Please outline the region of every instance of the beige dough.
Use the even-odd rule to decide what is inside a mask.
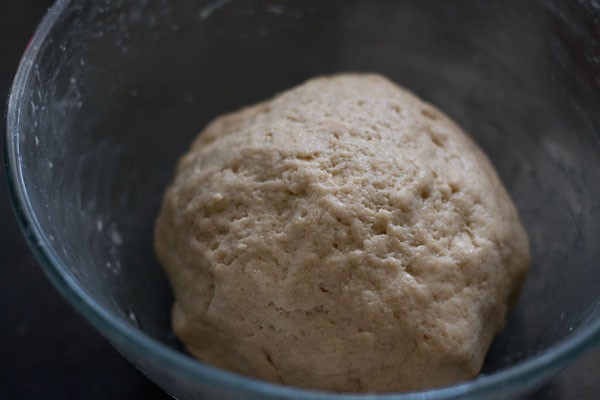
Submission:
[[[306,388],[350,392],[390,392],[439,387],[476,376],[493,337],[503,326],[508,308],[514,303],[529,266],[528,240],[514,207],[486,156],[447,116],[379,75],[343,74],[313,79],[265,102],[219,117],[205,128],[179,163],[174,181],[167,190],[156,226],[155,245],[158,258],[168,273],[175,295],[172,317],[174,330],[191,354],[209,364],[255,378]]]

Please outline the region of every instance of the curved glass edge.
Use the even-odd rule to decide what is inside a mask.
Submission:
[[[235,390],[272,397],[332,400],[359,400],[374,399],[393,400],[458,399],[465,395],[490,395],[509,387],[511,383],[538,382],[545,378],[548,367],[560,369],[600,341],[600,320],[594,322],[564,340],[541,353],[504,370],[449,387],[418,392],[395,394],[344,394],[304,390],[255,380],[203,364],[161,343],[104,310],[67,271],[41,228],[28,197],[19,160],[20,150],[18,140],[24,89],[29,79],[33,64],[44,41],[62,13],[71,4],[71,0],[58,0],[47,12],[26,49],[20,63],[9,96],[5,142],[5,163],[8,185],[14,210],[24,235],[35,257],[50,280],[62,295],[101,333],[114,342],[122,345],[141,358],[148,358],[173,368],[191,379],[197,379],[228,391]]]

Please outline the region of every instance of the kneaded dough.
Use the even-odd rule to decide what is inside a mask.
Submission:
[[[474,377],[478,373],[493,336],[503,327],[508,308],[513,304],[525,278],[529,263],[528,239],[512,203],[486,156],[450,119],[436,109],[381,76],[370,74],[344,74],[313,79],[272,99],[217,118],[207,126],[179,162],[174,180],[166,193],[156,227],[154,248],[171,281],[175,296],[172,317],[174,331],[192,355],[209,364],[252,377],[305,388],[350,392],[384,392],[414,390],[442,386]]]

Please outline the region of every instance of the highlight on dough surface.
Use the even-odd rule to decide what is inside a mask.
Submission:
[[[477,376],[492,338],[500,330],[524,280],[529,264],[528,240],[511,201],[486,156],[446,115],[383,77],[372,74],[343,74],[312,79],[267,101],[216,118],[201,133],[179,163],[156,224],[155,250],[169,277],[176,297],[172,315],[174,330],[191,354],[209,364],[256,378],[305,388],[349,392],[383,392],[416,390],[447,385]]]

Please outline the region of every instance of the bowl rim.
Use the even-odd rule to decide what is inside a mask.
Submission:
[[[565,366],[600,341],[600,319],[592,322],[538,354],[489,375],[480,374],[477,378],[447,387],[406,393],[362,394],[345,394],[308,390],[260,381],[216,368],[198,361],[156,340],[119,317],[108,312],[93,298],[69,271],[56,252],[51,240],[42,229],[28,195],[28,189],[23,176],[20,147],[22,117],[21,113],[24,100],[24,90],[31,76],[33,68],[47,37],[73,0],[57,0],[48,10],[26,48],[20,63],[10,92],[7,113],[5,143],[5,165],[9,190],[14,210],[27,243],[49,279],[70,304],[101,333],[106,337],[140,359],[152,359],[153,363],[174,368],[188,378],[226,390],[278,398],[328,399],[335,400],[350,399],[354,400],[377,399],[391,400],[456,399],[465,396],[497,394],[517,383],[524,385],[537,383]]]

